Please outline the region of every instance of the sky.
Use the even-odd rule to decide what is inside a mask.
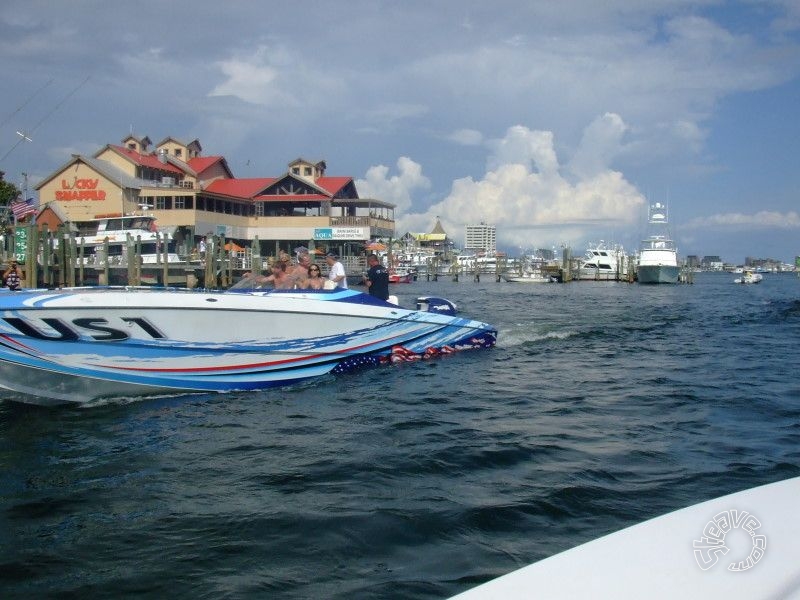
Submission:
[[[646,232],[646,205],[666,202],[679,255],[716,255],[740,265],[748,256],[792,261],[800,252],[800,0],[558,0],[407,0],[220,1],[5,0],[0,18],[0,171],[20,188],[27,172],[29,189],[69,161],[72,154],[89,155],[130,135],[200,141],[204,155],[224,155],[236,177],[280,177],[293,159],[326,160],[328,175],[353,177],[360,196],[396,203],[397,233],[431,231],[437,218],[458,245],[463,242],[465,224],[496,225],[499,248],[516,255],[533,249],[571,247],[579,256],[591,242],[618,243],[633,252]]]

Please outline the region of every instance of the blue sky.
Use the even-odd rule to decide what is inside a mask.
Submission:
[[[508,251],[568,244],[581,254],[587,243],[602,239],[635,248],[643,234],[647,202],[667,202],[680,254],[715,254],[738,264],[747,256],[792,260],[800,251],[800,0],[726,2],[695,0],[440,1],[308,1],[300,4],[272,2],[145,1],[133,2],[7,0],[0,16],[0,63],[5,83],[0,104],[0,169],[15,183],[27,172],[31,186],[67,162],[73,153],[88,154],[133,132],[157,142],[169,135],[187,141],[199,139],[206,155],[224,155],[237,177],[282,175],[292,159],[326,160],[329,174],[355,177],[360,195],[397,203],[398,231],[429,231],[438,216],[451,237],[462,241],[464,225],[482,222],[497,225],[499,244]],[[19,142],[18,130],[34,141]]]

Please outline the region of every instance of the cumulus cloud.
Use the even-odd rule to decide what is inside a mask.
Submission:
[[[398,174],[390,175],[388,167],[381,165],[371,167],[366,174],[366,178],[356,180],[356,186],[361,198],[377,198],[395,204],[398,216],[410,209],[412,202],[412,194],[419,190],[426,190],[430,188],[430,181],[422,172],[422,166],[407,157],[400,157],[397,162]]]
[[[208,96],[232,96],[253,104],[268,104],[278,96],[285,102],[289,99],[276,85],[279,74],[278,68],[272,63],[273,57],[267,46],[259,46],[254,53],[248,56],[233,57],[216,63],[226,79],[219,84],[210,92]]]
[[[611,113],[607,113],[594,121],[585,129],[579,146],[570,164],[570,170],[576,175],[582,178],[590,178],[607,170],[611,162],[621,149],[623,136],[627,130],[627,126],[619,115]]]
[[[690,221],[683,227],[687,229],[701,229],[710,228],[734,230],[749,230],[753,228],[776,229],[800,229],[800,214],[794,211],[783,213],[775,211],[760,211],[753,214],[734,213],[720,214],[697,218]]]
[[[452,238],[460,239],[465,225],[483,222],[497,226],[499,243],[516,246],[536,243],[549,245],[576,238],[597,237],[616,227],[629,226],[639,218],[644,199],[637,189],[621,173],[607,167],[616,150],[617,143],[626,128],[618,115],[605,115],[590,125],[576,154],[582,167],[576,170],[578,177],[573,181],[564,176],[555,150],[552,132],[531,130],[520,125],[509,128],[504,137],[488,144],[493,151],[487,160],[488,169],[479,181],[467,176],[454,181],[448,196],[422,213],[405,214],[398,210],[398,231],[430,231],[438,217]],[[372,168],[372,189],[381,189],[377,183],[387,181],[385,168]],[[392,178],[393,193],[398,197],[403,178]]]

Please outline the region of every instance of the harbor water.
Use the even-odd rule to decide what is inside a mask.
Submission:
[[[565,549],[669,511],[735,491],[800,475],[800,278],[791,274],[766,274],[760,285],[733,285],[734,275],[701,273],[692,285],[648,286],[608,282],[533,285],[463,281],[420,282],[392,287],[406,307],[426,293],[455,300],[463,315],[493,323],[499,331],[497,348],[371,369],[290,388],[253,393],[141,399],[86,408],[45,408],[0,401],[0,598],[364,598],[442,599]]]

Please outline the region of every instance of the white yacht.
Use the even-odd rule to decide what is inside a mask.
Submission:
[[[126,249],[129,245],[137,248],[143,264],[158,264],[164,261],[172,263],[182,261],[174,249],[174,241],[169,233],[158,231],[155,217],[150,215],[105,215],[82,223],[75,237],[78,245],[83,244],[90,254],[84,259],[85,265],[100,262],[108,239],[108,260],[110,264],[126,264]]]
[[[602,239],[599,243],[589,246],[580,265],[577,278],[583,280],[621,280],[627,276],[629,267],[629,260],[622,245],[606,244]]]
[[[648,236],[642,241],[637,271],[637,278],[640,283],[652,284],[663,283],[678,283],[679,269],[677,259],[677,250],[674,242],[669,235],[667,209],[663,203],[657,202],[649,206],[648,225]]]

